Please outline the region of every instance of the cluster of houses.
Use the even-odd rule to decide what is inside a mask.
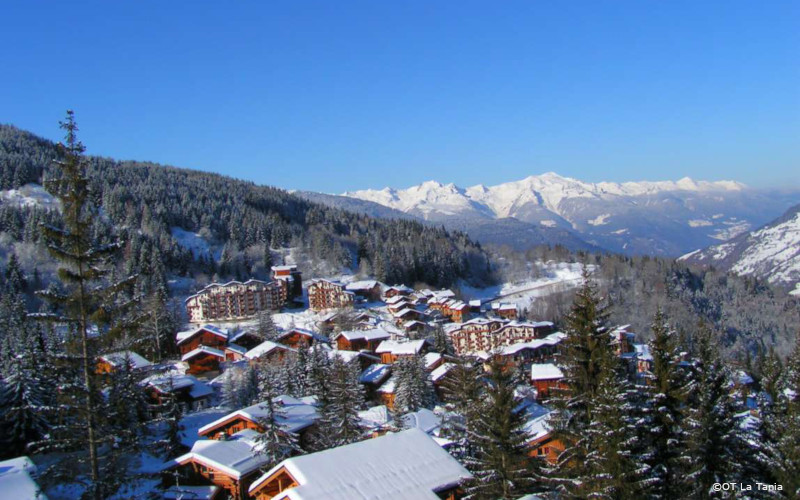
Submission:
[[[192,449],[165,465],[166,498],[318,498],[391,497],[400,490],[409,498],[459,498],[459,486],[470,474],[446,451],[448,439],[438,435],[440,416],[428,409],[405,416],[402,422],[391,422],[397,382],[392,367],[403,358],[420,357],[441,401],[448,397],[442,387],[458,367],[453,356],[435,350],[428,334],[441,327],[452,343],[456,354],[488,363],[494,357],[529,374],[526,401],[532,455],[553,461],[562,447],[550,434],[543,400],[562,383],[563,375],[557,364],[561,342],[567,337],[550,323],[518,320],[516,307],[460,301],[452,290],[414,290],[405,286],[387,286],[372,279],[346,284],[324,279],[311,280],[304,290],[317,325],[307,328],[287,327],[269,341],[244,325],[229,327],[236,320],[251,319],[262,310],[275,310],[302,297],[301,278],[296,266],[275,266],[271,282],[250,281],[210,285],[186,300],[187,315],[194,326],[175,335],[183,373],[159,373],[142,357],[128,351],[104,356],[97,360],[97,373],[109,373],[125,362],[149,374],[142,381],[153,404],[157,406],[168,396],[180,402],[188,410],[202,409],[212,403],[218,382],[229,368],[246,364],[280,362],[295,355],[301,346],[324,350],[328,354],[358,365],[360,382],[373,406],[361,413],[366,441],[288,459],[265,471],[267,460],[258,450],[263,418],[268,406],[280,408],[280,427],[297,435],[302,446],[318,418],[316,398],[295,398],[284,395],[267,402],[239,409],[200,428]],[[650,358],[645,346],[634,344],[635,336],[624,327],[611,331],[619,356],[630,360],[633,372],[646,372]],[[205,321],[211,319],[228,322],[228,329]],[[347,329],[335,328],[346,315]]]

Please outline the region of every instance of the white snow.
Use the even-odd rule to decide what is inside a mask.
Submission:
[[[390,353],[394,355],[410,355],[419,354],[426,344],[426,340],[404,341],[385,340],[380,343],[375,352],[378,354],[385,353]]]
[[[270,353],[276,350],[295,351],[293,348],[267,340],[258,345],[254,347],[250,350],[245,353],[245,357],[248,359],[256,359],[260,357]]]
[[[763,228],[752,232],[747,239],[755,244],[747,246],[731,270],[739,274],[749,274],[766,275],[771,283],[783,283],[800,282],[800,211],[790,219],[780,224]]]
[[[245,475],[268,463],[268,456],[254,453],[254,449],[257,444],[256,437],[260,434],[250,429],[245,429],[234,434],[226,440],[199,440],[195,442],[190,452],[167,463],[165,468],[172,468],[191,460],[227,474],[236,479],[240,479]]]
[[[0,462],[0,497],[16,500],[47,500],[47,498],[41,491],[40,487],[34,479],[37,473],[37,467],[27,456],[22,456]]]
[[[599,226],[608,224],[608,220],[611,216],[611,214],[605,213],[607,214],[603,214],[599,215],[595,218],[587,221],[588,224],[594,226]]]
[[[114,367],[118,367],[123,366],[126,361],[130,363],[134,369],[144,368],[152,365],[152,363],[140,355],[132,351],[120,351],[122,352],[111,353],[99,357],[101,359]]]
[[[4,190],[0,191],[0,199],[4,203],[12,204],[23,207],[39,207],[47,209],[60,209],[60,202],[46,191],[41,185],[31,183],[23,186],[18,189]]]
[[[715,223],[706,219],[693,219],[688,221],[688,225],[693,228],[700,227],[713,226],[714,224]]]
[[[209,241],[204,236],[199,233],[191,232],[176,226],[170,228],[171,234],[178,244],[178,245],[191,251],[197,257],[201,255],[212,256],[212,247]],[[213,257],[217,258],[220,256],[215,256]]]
[[[540,225],[546,227],[554,228],[558,225],[556,221],[549,219],[545,219],[540,221]]]
[[[551,363],[546,363],[542,364],[531,364],[531,380],[545,380],[560,379],[564,377],[564,375],[560,368]]]
[[[288,431],[295,433],[312,425],[319,418],[316,407],[316,397],[295,398],[287,395],[282,395],[272,399],[275,408],[279,410],[275,419],[278,424]],[[269,412],[266,403],[262,402],[230,413],[198,429],[198,435],[203,436],[212,431],[222,424],[234,418],[242,418],[257,423],[260,419],[269,417]]]
[[[283,492],[278,498],[297,500],[323,499],[328,500],[349,500],[354,498],[417,499],[438,499],[435,492],[455,486],[472,475],[426,434],[418,429],[410,429],[401,432],[285,460],[266,473],[249,488],[253,493],[270,475],[283,468],[297,481],[298,485]]]

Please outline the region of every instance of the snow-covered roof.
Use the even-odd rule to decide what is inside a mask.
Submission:
[[[295,270],[297,269],[297,265],[280,265],[276,266],[272,266],[271,269],[273,271],[290,271]]]
[[[407,329],[413,327],[417,325],[423,325],[423,326],[427,325],[425,322],[417,320],[411,320],[404,323],[403,322],[403,327]]]
[[[379,406],[374,406],[362,411],[359,411],[358,414],[362,427],[369,428],[381,428],[391,423],[392,419],[391,415],[386,405],[377,405]]]
[[[433,382],[436,382],[444,376],[452,369],[456,366],[454,363],[444,363],[432,371],[430,375]]]
[[[349,341],[358,340],[372,341],[377,340],[387,339],[391,337],[391,334],[382,328],[374,328],[376,329],[364,330],[358,330],[342,331],[337,336],[342,336]]]
[[[100,359],[106,362],[113,367],[122,367],[127,360],[134,369],[146,368],[147,367],[152,366],[152,363],[140,355],[132,351],[122,351],[108,354],[100,356]]]
[[[243,355],[245,355],[247,351],[248,350],[244,347],[234,343],[230,343],[226,346],[225,351],[229,350],[236,353]]]
[[[280,350],[295,351],[295,349],[289,347],[272,341],[267,340],[256,346],[248,351],[244,356],[248,359],[256,359],[262,356],[270,353],[276,350]]]
[[[440,353],[434,352],[429,352],[423,356],[423,362],[426,369],[430,369],[444,357]]]
[[[202,331],[206,331],[213,334],[218,336],[226,340],[228,339],[228,331],[215,326],[210,324],[207,324],[191,330],[177,332],[176,337],[177,343],[180,344]]]
[[[637,358],[643,361],[653,361],[653,358],[650,352],[649,345],[647,344],[634,344],[633,347],[634,347]]]
[[[406,292],[410,293],[414,291],[413,289],[405,285],[394,285],[389,287],[388,287],[387,291],[390,290],[394,290],[402,292]]]
[[[430,435],[437,433],[441,425],[441,417],[430,410],[425,408],[420,409],[420,410],[403,415],[402,420],[404,430],[405,429],[416,428]]]
[[[734,373],[734,377],[736,381],[739,385],[749,385],[754,383],[753,377],[743,370],[739,370]]]
[[[355,351],[332,349],[327,349],[326,351],[328,358],[332,360],[337,357],[341,359],[346,363],[349,363],[355,360],[365,356],[369,356],[369,359],[380,360],[380,358],[359,351]]]
[[[182,356],[181,359],[182,361],[186,361],[195,357],[201,354],[207,354],[218,357],[224,359],[225,357],[224,352],[218,349],[210,347],[203,345],[199,345],[198,347],[187,353]]]
[[[209,500],[215,497],[220,490],[220,486],[211,485],[206,486],[173,486],[165,490],[162,497],[165,500]]]
[[[542,380],[559,379],[564,377],[564,375],[560,368],[551,363],[546,363],[542,364],[531,364],[531,380]]]
[[[280,334],[277,338],[279,340],[290,336],[296,334],[302,335],[313,339],[319,342],[329,342],[329,338],[321,334],[308,329],[300,328],[295,327]]]
[[[408,302],[408,298],[405,296],[400,295],[396,295],[394,296],[386,299],[385,302],[388,305],[397,304],[395,303],[404,302]]]
[[[194,399],[196,399],[207,396],[213,393],[213,389],[207,384],[190,375],[165,375],[161,374],[146,378],[140,383],[143,385],[148,385],[154,388],[163,394],[170,392],[170,378],[172,382],[171,388],[173,392],[179,390],[190,388],[189,395]]]
[[[391,373],[391,367],[387,364],[376,363],[368,367],[360,374],[359,379],[360,383],[378,384],[382,383]]]
[[[416,315],[422,314],[420,312],[415,309],[407,308],[407,307],[392,313],[392,315],[396,318],[401,318],[407,315],[412,313]]]
[[[185,301],[186,302],[202,294],[207,291],[217,288],[223,288],[231,286],[240,285],[246,286],[252,284],[263,284],[265,285],[269,283],[262,280],[253,279],[249,279],[245,282],[242,282],[235,280],[230,281],[226,283],[212,283],[208,285],[193,295],[186,298]]]
[[[297,432],[310,426],[319,418],[316,407],[316,401],[315,397],[296,398],[286,395],[282,395],[272,399],[275,408],[280,410],[275,420],[286,430],[292,432]],[[221,425],[235,418],[242,418],[254,422],[270,416],[266,404],[262,402],[233,412],[202,427],[198,431],[199,436],[205,435]]]
[[[396,376],[391,376],[387,381],[380,386],[377,390],[378,393],[387,394],[394,394],[396,387]]]
[[[526,415],[526,422],[523,429],[529,434],[531,440],[537,440],[543,437],[549,433],[551,429],[549,422],[549,416],[551,410],[543,406],[536,403],[525,403],[522,407]]]
[[[383,340],[378,346],[375,352],[379,354],[384,353],[390,353],[396,355],[412,355],[420,353],[426,344],[424,338],[419,340],[409,341]]]
[[[372,289],[376,286],[379,286],[379,282],[375,280],[364,280],[360,281],[350,282],[346,287],[347,290],[354,291],[367,291]]]
[[[245,475],[267,464],[269,458],[265,455],[260,455],[254,452],[254,448],[257,444],[256,439],[259,433],[250,429],[246,429],[232,435],[226,440],[199,440],[194,443],[191,451],[165,464],[165,468],[172,468],[190,461],[194,461],[229,475],[236,479],[240,479]]]
[[[26,456],[22,456],[0,462],[0,496],[10,499],[19,500],[47,500],[46,495],[40,491],[42,490],[34,479],[37,472],[37,466]]]
[[[425,433],[417,429],[410,429],[401,432],[301,456],[290,458],[277,465],[252,484],[249,491],[253,493],[274,473],[283,467],[299,484],[282,492],[274,499],[309,500],[313,499],[338,500],[350,500],[354,498],[373,499],[438,499],[436,492],[457,486],[461,482],[472,477],[468,471]]]

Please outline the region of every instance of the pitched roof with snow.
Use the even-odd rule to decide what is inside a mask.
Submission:
[[[372,341],[377,340],[387,339],[391,337],[391,334],[382,328],[374,328],[376,329],[364,330],[341,331],[337,336],[341,336],[349,341],[358,340]]]
[[[379,282],[375,280],[364,280],[352,282],[346,285],[346,289],[352,291],[367,291],[373,289],[375,286],[379,286]]]
[[[634,344],[633,346],[635,350],[636,356],[639,359],[643,361],[653,361],[653,358],[650,352],[649,345],[647,344]]]
[[[277,495],[275,499],[309,500],[313,499],[348,500],[355,498],[438,499],[436,492],[455,487],[472,475],[425,433],[417,429],[410,429],[401,432],[284,460],[252,484],[249,491],[253,494],[273,474],[283,467],[299,484]]]
[[[319,417],[316,407],[316,397],[295,398],[287,395],[282,395],[273,399],[273,404],[279,411],[275,421],[286,430],[292,432],[298,432],[312,425]],[[259,403],[233,412],[202,427],[197,431],[200,436],[205,435],[221,425],[236,418],[242,418],[254,422],[269,416],[268,407],[263,403]]]
[[[191,461],[197,462],[238,479],[247,474],[267,464],[268,456],[254,453],[254,448],[257,444],[256,439],[259,433],[250,429],[246,429],[232,435],[228,440],[199,440],[194,443],[191,451],[165,464],[166,470]]]
[[[190,375],[165,375],[161,374],[146,378],[139,383],[145,385],[152,387],[163,394],[189,388],[189,394],[193,399],[197,399],[208,396],[213,393],[213,389],[207,384]]]
[[[146,368],[147,367],[152,366],[152,363],[140,355],[132,351],[121,351],[119,352],[107,354],[100,356],[100,359],[106,362],[113,367],[122,367],[126,361],[129,362],[134,369]]]
[[[198,347],[187,353],[182,356],[181,359],[182,361],[186,361],[195,357],[202,354],[206,354],[210,355],[224,359],[225,357],[224,352],[218,349],[210,347],[203,345],[199,345]]]
[[[178,344],[180,344],[202,331],[206,331],[213,334],[218,336],[226,340],[228,339],[228,331],[215,326],[210,324],[207,324],[191,330],[179,332],[176,335],[176,339]]]
[[[292,335],[297,334],[311,338],[319,342],[329,342],[329,338],[321,334],[308,329],[300,328],[295,327],[280,334],[277,338],[279,340],[288,337]]]
[[[378,346],[375,352],[379,354],[384,353],[390,353],[396,355],[410,355],[419,354],[426,344],[426,340],[420,339],[421,340],[407,341],[383,340]]]
[[[248,359],[256,359],[277,350],[282,350],[295,352],[296,350],[285,345],[267,340],[256,346],[245,353],[245,357]]]
[[[438,362],[444,358],[440,353],[435,352],[431,352],[423,355],[423,362],[426,369],[430,369]]]
[[[421,430],[427,434],[431,435],[437,432],[441,425],[441,417],[425,407],[417,411],[405,414],[402,418],[403,426],[406,429],[415,428]]]
[[[382,383],[391,373],[391,367],[387,364],[376,363],[368,367],[360,374],[359,379],[360,383],[378,384]]]
[[[543,380],[560,379],[564,377],[564,375],[560,368],[551,363],[546,363],[542,364],[531,364],[531,380]]]
[[[388,305],[397,304],[395,303],[402,302],[407,302],[408,300],[409,299],[405,296],[400,295],[396,295],[394,296],[386,299],[385,302]]]
[[[456,366],[458,366],[453,363],[444,363],[432,371],[430,375],[433,382],[436,382],[446,375],[446,374]]]
[[[380,428],[392,423],[392,417],[386,405],[378,405],[358,412],[361,426],[367,428]]]

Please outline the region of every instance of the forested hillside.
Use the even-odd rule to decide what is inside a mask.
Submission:
[[[88,157],[92,195],[107,219],[101,222],[116,229],[126,243],[125,264],[128,271],[141,271],[143,262],[162,261],[167,271],[179,275],[222,279],[266,276],[268,267],[291,252],[293,259],[302,259],[308,270],[333,273],[359,268],[386,282],[424,283],[446,286],[461,278],[478,283],[489,281],[487,257],[481,248],[462,234],[403,220],[388,221],[350,213],[308,201],[276,188],[261,186],[219,175],[147,163]],[[12,190],[30,183],[41,184],[58,152],[54,143],[9,125],[0,125],[0,190]],[[40,237],[35,225],[44,219],[53,224],[54,216],[34,204],[3,203],[0,207],[0,232],[6,233],[5,244],[38,242]],[[179,237],[188,233],[208,248],[193,251]]]
[[[785,356],[791,351],[800,328],[800,300],[780,288],[771,286],[767,281],[710,268],[702,268],[671,259],[655,257],[631,257],[622,255],[574,253],[562,248],[538,247],[523,253],[494,249],[494,259],[505,264],[497,269],[502,280],[522,280],[529,271],[531,262],[584,262],[594,266],[594,275],[600,289],[609,302],[611,323],[631,325],[632,329],[648,338],[653,317],[658,307],[668,316],[679,331],[693,332],[701,322],[715,330],[721,351],[744,362],[750,357],[773,350]],[[534,304],[533,317],[558,321],[566,314],[574,292],[566,292],[538,299]]]

